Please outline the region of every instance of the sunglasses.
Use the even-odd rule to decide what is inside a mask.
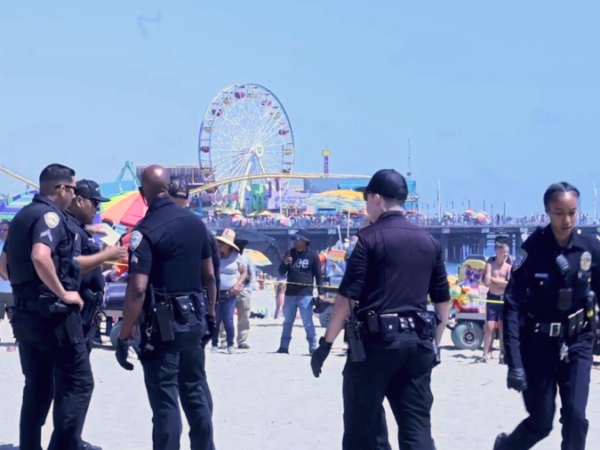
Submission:
[[[371,193],[367,191],[363,192],[363,198],[365,202],[368,200],[368,197]]]
[[[8,231],[8,229],[0,229],[0,233],[7,233]]]
[[[62,187],[63,187],[74,190],[72,191],[75,192],[76,192],[76,186],[63,184],[59,184],[61,185],[56,185],[55,188],[58,189]]]

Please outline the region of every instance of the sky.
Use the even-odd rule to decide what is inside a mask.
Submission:
[[[105,182],[114,180],[126,160],[136,164],[198,164],[198,132],[204,112],[217,93],[228,85],[254,82],[266,86],[279,97],[292,123],[296,147],[295,172],[323,172],[322,148],[331,148],[330,173],[369,174],[389,166],[405,174],[408,170],[408,139],[412,147],[412,173],[417,180],[422,209],[434,212],[439,180],[443,210],[483,209],[515,216],[543,211],[542,196],[549,183],[565,180],[575,184],[582,192],[582,211],[593,214],[594,182],[600,185],[600,137],[597,124],[600,95],[598,45],[600,3],[591,0],[572,3],[555,0],[501,1],[427,1],[281,0],[229,1],[177,0],[29,1],[0,0],[0,164],[34,181],[47,163],[58,162],[74,166],[79,176]],[[0,173],[0,192],[16,193],[25,186]]]

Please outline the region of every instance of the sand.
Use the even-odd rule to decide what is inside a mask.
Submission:
[[[341,374],[345,360],[342,354],[342,341],[337,341],[319,379],[314,378],[310,369],[307,344],[300,320],[296,322],[289,355],[273,354],[278,349],[282,321],[273,319],[253,319],[249,342],[251,350],[235,355],[207,353],[207,371],[215,405],[214,416],[216,450],[284,450],[340,449],[343,431],[342,416]],[[502,430],[510,431],[526,416],[520,394],[506,389],[506,367],[497,364],[497,360],[486,364],[473,362],[481,352],[460,351],[453,349],[448,331],[445,337],[441,365],[434,370],[432,385],[435,400],[432,413],[433,433],[438,449],[492,449],[494,438]],[[146,397],[141,367],[136,360],[134,372],[127,372],[118,366],[112,350],[99,348],[94,350],[91,357],[95,376],[95,389],[84,431],[84,438],[106,450],[151,450],[151,411]],[[8,354],[4,346],[12,335],[10,327],[4,320],[0,326],[3,345],[0,350],[0,450],[11,449],[18,443],[18,427],[23,381],[17,352]],[[590,424],[588,448],[600,440],[600,372],[596,366],[592,371],[591,393],[587,413]],[[259,291],[253,294],[252,310],[266,305],[273,311],[274,291]],[[560,447],[560,426],[556,416],[555,427],[550,437],[535,448],[541,450],[553,450]],[[389,431],[392,447],[397,450],[397,429],[390,410],[386,402]],[[52,429],[51,416],[43,430],[44,446],[48,444]],[[184,420],[181,449],[189,448],[188,430]],[[322,335],[325,329],[318,327],[318,334]]]

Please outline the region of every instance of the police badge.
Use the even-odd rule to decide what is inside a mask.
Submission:
[[[522,249],[520,249],[518,253],[512,266],[512,270],[515,271],[519,269],[525,261],[527,257],[528,256],[526,251]]]
[[[590,253],[589,252],[585,252],[581,255],[580,262],[580,270],[584,272],[586,272],[590,270],[591,265],[592,261],[592,257]]]

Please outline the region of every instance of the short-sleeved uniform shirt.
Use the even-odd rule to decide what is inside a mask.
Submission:
[[[600,239],[596,236],[587,236],[582,234],[581,230],[574,230],[569,243],[563,248],[559,247],[550,226],[538,229],[524,242],[512,266],[512,273],[506,290],[503,311],[504,319],[504,337],[507,364],[511,367],[522,367],[520,352],[520,339],[521,319],[527,316],[536,322],[553,323],[566,323],[570,315],[585,307],[587,294],[591,289],[598,297],[600,293]],[[572,293],[571,307],[563,312],[558,308],[559,300],[559,291],[564,288],[571,289]],[[559,255],[563,255],[568,263],[568,270],[563,274],[556,260]]]
[[[391,211],[382,214],[376,222],[358,233],[358,239],[347,264],[346,270],[339,288],[339,295],[358,301],[359,305],[358,313],[359,319],[365,311],[373,311],[377,314],[406,314],[426,310],[428,295],[434,303],[442,303],[450,300],[448,281],[440,245],[427,231],[408,221],[401,211]]]
[[[80,241],[76,232],[68,223],[64,215],[51,200],[44,196],[35,195],[31,203],[19,211],[11,223],[9,230],[9,237],[2,250],[7,253],[9,275],[15,298],[36,299],[41,295],[53,295],[40,279],[34,267],[31,257],[33,246],[38,243],[44,244],[50,248],[57,275],[66,290],[78,290],[79,282],[78,273],[74,277],[72,267],[73,259],[80,254]]]
[[[169,197],[158,200],[150,206],[146,215],[131,234],[129,249],[129,274],[143,274],[149,277],[148,286],[159,292],[164,292],[170,295],[177,295],[200,294],[203,288],[202,283],[202,261],[211,258],[212,252],[208,239],[206,227],[200,218],[192,213],[175,205]]]
[[[67,219],[73,226],[79,236],[82,256],[89,256],[94,255],[100,252],[100,247],[94,239],[93,235],[86,230],[84,225],[73,215],[67,211],[66,214]],[[105,282],[101,267],[97,267],[97,268],[82,274],[80,287],[81,291],[85,290],[89,290],[93,293],[102,292],[105,286]]]

